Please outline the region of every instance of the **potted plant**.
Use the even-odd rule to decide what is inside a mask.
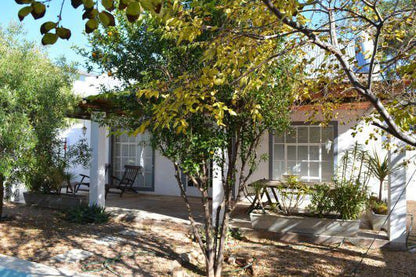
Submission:
[[[372,155],[368,156],[368,160],[367,164],[369,171],[379,182],[379,186],[378,197],[371,196],[369,202],[367,214],[368,219],[373,230],[377,230],[386,229],[383,225],[386,223],[388,210],[387,203],[383,199],[382,190],[383,192],[383,186],[388,176],[398,169],[402,165],[390,166],[387,155],[381,158],[375,150]]]
[[[386,230],[387,232],[387,221],[388,207],[386,202],[382,201],[381,201],[377,198],[379,197],[371,196],[369,200],[367,212],[367,216],[371,226],[373,230],[379,231],[382,230]]]

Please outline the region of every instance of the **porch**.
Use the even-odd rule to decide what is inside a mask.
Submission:
[[[187,211],[182,198],[175,196],[167,196],[144,194],[130,194],[126,194],[121,198],[117,195],[109,195],[106,201],[107,210],[112,213],[116,220],[131,222],[139,222],[147,220],[154,220],[169,221],[184,224],[189,224]],[[243,234],[253,240],[269,239],[283,241],[289,243],[298,243],[302,242],[313,243],[317,243],[329,245],[347,242],[362,247],[367,247],[371,244],[373,248],[380,248],[388,244],[389,242],[387,233],[383,231],[379,232],[370,230],[364,219],[360,231],[356,237],[316,236],[309,236],[296,234],[292,233],[280,234],[252,229],[250,219],[247,210],[250,203],[242,201],[238,203],[237,207],[233,213],[230,224],[232,228],[239,228]],[[195,220],[199,223],[203,223],[203,211],[200,203],[201,199],[197,197],[188,197],[190,202]],[[416,201],[409,201],[409,213],[416,213]],[[412,243],[416,235],[415,225],[413,226],[410,238]]]

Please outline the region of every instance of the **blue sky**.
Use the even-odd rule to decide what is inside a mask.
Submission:
[[[70,1],[65,1],[63,12],[62,26],[71,29],[72,35],[69,41],[65,40],[58,40],[57,44],[45,47],[48,54],[52,60],[64,55],[68,61],[80,63],[79,69],[84,68],[84,58],[76,53],[76,51],[70,48],[75,45],[82,47],[87,47],[87,36],[83,33],[84,27],[84,22],[81,17],[82,15],[82,8],[80,7],[75,11],[70,4]],[[23,20],[23,25],[26,32],[25,37],[29,40],[34,41],[41,45],[41,40],[40,27],[43,22],[48,21],[56,21],[59,12],[61,1],[53,0],[44,17],[35,21],[30,14]],[[1,12],[0,23],[2,27],[6,27],[11,21],[19,22],[18,16],[17,16],[19,9],[24,6],[16,4],[14,0],[1,0],[0,7]]]

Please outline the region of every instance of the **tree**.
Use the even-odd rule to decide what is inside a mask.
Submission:
[[[4,185],[6,181],[11,182],[14,178],[19,182],[24,183],[33,189],[38,184],[34,184],[33,179],[41,169],[45,170],[51,166],[49,162],[52,158],[59,128],[65,126],[65,115],[74,99],[70,90],[71,77],[64,68],[54,65],[38,47],[34,44],[21,39],[22,26],[10,26],[7,30],[0,29],[0,104],[2,108],[0,114],[0,199],[3,200]]]
[[[125,92],[111,92],[90,98],[108,99],[118,111],[107,111],[107,116],[101,120],[113,127],[125,128],[134,134],[148,130],[152,133],[152,145],[172,162],[175,172],[176,179],[187,208],[194,235],[205,257],[207,276],[221,276],[225,242],[230,216],[237,202],[233,200],[233,191],[236,187],[239,195],[258,164],[264,157],[259,156],[257,149],[262,137],[268,130],[280,133],[288,128],[294,78],[283,78],[290,70],[290,58],[282,59],[271,64],[271,69],[262,71],[258,87],[247,91],[243,94],[236,94],[239,85],[223,85],[223,81],[217,80],[211,90],[183,89],[182,84],[187,81],[183,76],[196,80],[203,76],[207,61],[203,55],[205,47],[215,34],[209,32],[202,34],[191,44],[182,42],[178,39],[166,38],[167,31],[164,25],[148,16],[143,16],[135,25],[126,21],[123,14],[115,18],[119,24],[115,27],[96,30],[91,38],[92,53],[83,50],[93,64],[98,64],[100,68],[125,82]],[[200,192],[204,215],[204,228],[202,232],[194,219],[186,192],[183,174]],[[224,197],[214,217],[211,212],[208,193],[213,178],[220,180],[224,191]],[[222,16],[219,12],[212,20],[221,23]],[[226,114],[221,114],[224,106],[228,107]],[[198,86],[202,86],[206,80],[200,80]],[[165,111],[163,116],[161,110]]]
[[[226,68],[232,72],[233,77],[225,82],[241,81],[249,89],[259,81],[254,76],[258,67],[282,56],[271,49],[279,49],[279,43],[283,37],[287,44],[284,54],[291,53],[299,57],[300,65],[307,69],[307,76],[312,74],[315,78],[305,78],[302,98],[309,101],[313,98],[309,89],[321,89],[320,93],[329,96],[324,98],[331,110],[340,98],[355,96],[360,97],[370,102],[376,111],[367,120],[385,132],[412,146],[416,146],[415,130],[411,127],[415,125],[415,57],[415,6],[413,0],[397,0],[377,1],[359,0],[301,1],[297,0],[283,1],[248,1],[243,4],[237,1],[195,1],[183,3],[172,1],[161,1],[155,0],[141,1],[123,0],[117,2],[113,0],[103,0],[101,9],[93,0],[89,1],[73,0],[72,4],[74,8],[84,6],[84,17],[89,18],[86,24],[86,31],[91,32],[98,27],[100,22],[104,26],[111,26],[117,24],[110,12],[116,10],[126,14],[129,21],[134,21],[138,19],[142,11],[148,12],[165,23],[171,32],[170,36],[191,42],[200,34],[208,30],[215,31],[218,39],[205,50],[206,56],[216,55],[217,62],[212,70],[207,70],[202,79],[208,78],[211,83],[224,81],[213,70],[221,72]],[[21,10],[22,18],[42,3],[38,1],[28,0],[17,0],[18,3],[29,4],[32,9],[25,7]],[[225,25],[217,26],[209,20],[218,9],[225,14]],[[323,51],[325,58],[323,62],[316,63],[307,45]],[[362,55],[358,62],[350,53],[356,42],[360,42],[359,49]],[[258,46],[259,50],[247,56],[244,46]],[[247,58],[251,60],[252,67],[245,66]],[[333,90],[329,84],[333,84],[337,89]],[[57,37],[48,42],[56,41]],[[38,17],[35,10],[34,17]],[[252,39],[247,41],[243,37]]]

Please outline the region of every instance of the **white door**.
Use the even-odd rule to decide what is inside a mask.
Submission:
[[[113,166],[113,173],[116,177],[121,178],[124,171],[124,165],[135,165],[143,167],[143,172],[137,176],[134,186],[137,190],[150,191],[154,191],[154,151],[150,144],[150,135],[146,133],[144,134],[139,134],[135,137],[124,134],[114,137]]]

